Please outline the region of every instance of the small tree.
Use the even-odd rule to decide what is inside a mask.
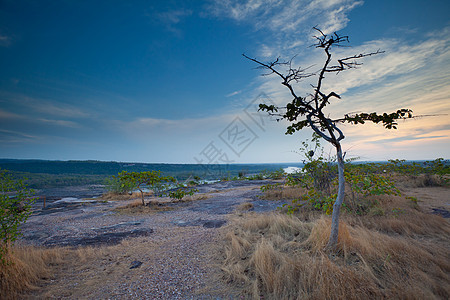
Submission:
[[[164,190],[165,190],[168,185],[177,182],[175,178],[171,176],[161,176],[161,172],[159,171],[132,172],[123,171],[117,175],[123,187],[124,186],[134,186],[141,192],[142,205],[145,206],[143,187],[146,186],[150,189],[154,191],[155,194],[158,194]]]
[[[259,104],[260,109],[278,117],[290,122],[285,134],[292,134],[308,126],[322,138],[334,146],[336,150],[338,170],[338,194],[333,206],[331,232],[327,248],[334,249],[337,244],[340,209],[344,199],[345,186],[344,167],[344,156],[341,145],[344,135],[338,127],[339,123],[363,124],[367,121],[375,123],[381,123],[386,129],[396,129],[397,120],[401,119],[412,118],[412,111],[408,109],[401,109],[389,114],[385,113],[381,114],[373,113],[346,114],[340,118],[332,119],[323,111],[333,98],[342,99],[339,95],[333,91],[325,92],[323,85],[326,73],[337,73],[362,65],[357,61],[363,58],[382,53],[380,50],[369,53],[362,53],[338,59],[333,65],[331,51],[332,47],[337,47],[348,41],[348,36],[341,36],[336,33],[332,35],[326,35],[320,29],[313,27],[317,34],[315,48],[323,49],[325,53],[325,61],[322,67],[318,72],[306,73],[306,69],[292,67],[292,60],[282,62],[278,57],[275,61],[264,63],[254,58],[247,57],[244,53],[244,57],[258,64],[260,68],[270,71],[267,75],[275,74],[282,79],[281,84],[287,88],[294,99],[283,107],[277,107],[273,105]],[[303,97],[298,95],[294,88],[293,84],[312,76],[317,76],[317,84],[312,86],[314,92]],[[288,67],[285,73],[279,69]]]
[[[104,184],[105,186],[107,191],[114,194],[124,194],[131,193],[135,188],[136,190],[136,186],[132,185],[135,183],[130,182],[124,183],[126,182],[121,181],[118,177],[114,176],[106,178],[105,177]]]
[[[7,170],[0,170],[0,264],[4,264],[7,263],[6,256],[8,253],[10,247],[17,239],[21,234],[19,229],[19,225],[25,222],[31,214],[31,204],[35,199],[32,197],[33,191],[27,188],[22,180],[15,180]]]

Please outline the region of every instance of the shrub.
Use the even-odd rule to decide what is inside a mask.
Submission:
[[[282,208],[286,209],[288,214],[291,214],[307,204],[314,210],[324,211],[327,216],[333,212],[333,205],[336,200],[338,187],[337,168],[333,157],[325,158],[323,148],[320,143],[318,134],[313,134],[311,141],[307,140],[302,142],[302,146],[299,154],[303,155],[305,164],[300,174],[289,175],[286,180],[286,185],[292,187],[299,186],[307,190],[290,204],[284,204]],[[400,191],[396,187],[391,179],[385,175],[383,165],[371,163],[365,164],[352,164],[353,159],[348,159],[345,168],[346,196],[343,205],[348,211],[358,214],[367,214],[377,203],[370,198],[370,196],[379,195],[400,195]],[[274,185],[268,185],[261,188],[263,192],[272,189],[281,189],[282,187]]]
[[[121,180],[115,176],[111,176],[113,177],[107,178],[105,179],[104,183],[106,188],[108,192],[115,194],[124,194],[129,193],[136,189],[136,185],[132,182],[121,182]]]
[[[162,192],[167,190],[170,185],[176,182],[175,178],[171,176],[162,176],[160,171],[131,172],[123,171],[116,176],[123,188],[130,186],[136,187],[141,193],[141,197],[142,205],[145,206],[144,195],[143,187],[146,186],[153,191],[155,195],[160,195]]]
[[[19,229],[19,225],[25,222],[31,213],[31,204],[36,199],[32,197],[34,192],[25,185],[22,180],[15,180],[7,170],[0,170],[0,264],[7,264],[8,262],[7,255],[11,245],[14,243],[21,234]]]
[[[195,193],[199,191],[196,189],[191,189],[183,187],[181,187],[172,191],[168,191],[166,194],[173,200],[181,201],[185,196],[191,196],[195,194]],[[165,196],[163,195],[162,195],[160,196]]]

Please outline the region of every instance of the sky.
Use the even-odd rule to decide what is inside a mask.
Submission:
[[[0,0],[0,158],[66,160],[91,160],[160,163],[280,163],[301,161],[302,157],[298,152],[302,142],[311,138],[312,130],[306,129],[291,135],[284,135],[288,123],[276,121],[257,109],[259,103],[283,105],[293,99],[277,77],[267,76],[242,54],[267,62],[280,58],[286,60],[293,58],[293,64],[317,73],[324,61],[324,52],[313,47],[314,25],[327,34],[348,35],[350,43],[345,47],[334,49],[333,59],[381,50],[385,53],[365,58],[360,68],[325,76],[323,90],[340,94],[341,100],[334,100],[325,111],[331,118],[354,112],[391,112],[401,108],[410,108],[418,118],[399,122],[398,130],[386,130],[380,125],[365,124],[340,126],[345,135],[342,145],[348,156],[366,160],[450,158],[450,1],[389,0],[367,1],[349,0],[247,0],[168,1]],[[314,77],[294,85],[298,95],[311,94]],[[323,141],[325,155],[333,155],[333,150]]]

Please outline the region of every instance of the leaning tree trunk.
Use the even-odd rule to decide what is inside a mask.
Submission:
[[[340,209],[344,199],[345,193],[345,188],[344,165],[344,161],[342,153],[342,149],[340,144],[338,141],[335,145],[337,153],[338,175],[338,193],[337,198],[333,206],[332,219],[330,238],[328,243],[327,248],[331,249],[335,249],[338,241],[339,225],[339,221]]]
[[[141,194],[142,206],[145,206],[144,195],[144,194],[143,190],[139,187],[138,188]]]

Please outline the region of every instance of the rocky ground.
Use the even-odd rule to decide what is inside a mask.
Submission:
[[[56,247],[66,247],[82,249],[70,262],[57,267],[54,276],[42,282],[40,287],[27,296],[32,299],[52,298],[66,299],[239,299],[238,292],[221,280],[219,260],[222,253],[223,229],[235,214],[239,214],[238,207],[244,203],[252,203],[247,207],[256,212],[264,212],[276,209],[282,202],[259,199],[260,186],[271,181],[230,181],[198,186],[200,197],[193,201],[178,203],[171,206],[171,210],[148,213],[136,213],[122,212],[116,208],[137,200],[106,201],[101,198],[88,200],[72,198],[47,202],[45,209],[38,203],[33,214],[23,228],[23,242],[39,246]],[[418,198],[423,209],[431,213],[438,213],[448,217],[449,194],[447,188],[415,188],[404,192]]]
[[[82,200],[71,198],[49,202],[44,209],[39,204],[23,228],[23,241],[27,243],[42,246],[94,247],[94,254],[83,263],[74,263],[72,271],[60,270],[56,277],[43,283],[41,288],[29,296],[33,298],[59,298],[76,299],[80,298],[97,299],[113,298],[118,299],[222,299],[233,298],[234,293],[220,281],[219,267],[214,265],[221,249],[216,248],[222,238],[220,228],[225,225],[241,203],[252,203],[254,211],[258,212],[274,210],[282,202],[262,200],[258,197],[261,193],[259,187],[269,181],[231,181],[199,186],[198,195],[206,195],[198,200],[174,204],[172,210],[148,214],[138,213],[122,213],[115,209],[131,201],[105,201],[100,198],[91,200]]]

